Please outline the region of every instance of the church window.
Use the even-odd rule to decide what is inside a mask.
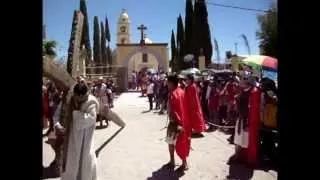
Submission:
[[[142,56],[142,61],[143,63],[147,63],[148,61],[148,54],[147,53],[143,53]]]
[[[126,41],[124,37],[122,40],[121,38],[121,43],[124,44],[126,43]]]
[[[122,26],[120,29],[122,33],[126,32],[126,27]]]

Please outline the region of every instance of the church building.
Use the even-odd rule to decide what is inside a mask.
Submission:
[[[157,70],[160,68],[166,72],[168,71],[168,43],[154,43],[147,37],[145,32],[148,28],[143,25],[138,26],[140,27],[134,27],[133,30],[139,30],[141,35],[140,42],[132,42],[131,37],[131,32],[132,30],[130,18],[126,10],[123,10],[120,15],[118,19],[117,26],[117,41],[116,48],[112,54],[115,64],[120,66],[124,66],[128,68],[128,78],[131,78],[131,72],[133,71],[137,72],[144,68],[151,68]]]

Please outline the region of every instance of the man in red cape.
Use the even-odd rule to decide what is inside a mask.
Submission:
[[[187,119],[188,118],[189,118],[191,123],[191,126],[194,131],[201,136],[203,136],[202,133],[203,132],[205,131],[205,126],[204,119],[201,107],[199,95],[197,88],[197,85],[195,84],[193,75],[189,74],[188,76],[187,74],[187,81],[186,79],[187,86],[185,90],[186,106]]]
[[[170,161],[167,165],[174,169],[175,165],[174,154],[175,149],[177,154],[182,160],[182,164],[180,168],[183,170],[187,170],[188,168],[187,162],[187,158],[189,154],[191,141],[191,134],[192,130],[190,124],[189,119],[184,116],[186,111],[185,106],[185,102],[184,92],[178,85],[179,80],[177,76],[168,76],[168,87],[170,92],[168,102],[168,113],[170,122],[168,126],[167,133],[166,141],[169,145]]]
[[[241,83],[243,89],[238,98],[239,102],[239,118],[236,123],[235,132],[234,142],[236,146],[236,154],[230,160],[230,162],[235,161],[241,162],[245,163],[251,167],[255,167],[258,163],[258,146],[259,136],[260,114],[260,109],[261,93],[259,89],[255,86],[255,82],[254,77],[249,77]]]

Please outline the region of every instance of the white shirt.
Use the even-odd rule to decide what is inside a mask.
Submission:
[[[59,122],[61,111],[62,106],[62,102],[60,102],[55,111],[52,118],[53,120],[54,127],[59,126],[61,126]]]
[[[206,94],[206,99],[207,101],[209,97],[211,92],[212,88],[211,86],[208,86]]]
[[[105,96],[106,90],[107,90],[107,86],[103,83],[102,82],[101,87],[96,86],[95,89],[95,90],[97,97],[101,97]]]
[[[147,88],[147,94],[154,94],[154,83],[150,83]]]

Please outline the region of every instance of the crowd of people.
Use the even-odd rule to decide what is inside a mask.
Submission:
[[[108,124],[109,119],[113,121],[121,127],[125,126],[124,122],[114,113],[109,109],[113,107],[113,101],[115,90],[115,86],[112,80],[106,80],[101,76],[97,82],[86,81],[83,77],[77,77],[77,83],[72,90],[72,96],[68,104],[66,102],[68,92],[58,87],[55,83],[48,80],[44,80],[43,91],[43,110],[44,128],[48,128],[47,132],[44,135],[49,137],[47,143],[51,145],[55,153],[55,157],[50,166],[54,173],[59,176],[61,172],[65,172],[62,178],[68,180],[77,179],[80,173],[81,179],[91,179],[96,176],[95,170],[84,166],[90,164],[95,164],[96,155],[94,152],[92,144],[93,133],[97,120],[102,127],[104,121]],[[87,157],[80,164],[73,160],[81,157]],[[74,151],[79,149],[82,145],[82,152]],[[80,171],[76,169],[74,168],[80,168]],[[61,116],[66,115],[66,118]]]
[[[278,130],[277,121],[277,88],[275,82],[267,78],[260,78],[254,75],[249,71],[243,71],[239,72],[226,72],[204,77],[196,77],[191,74],[185,76],[177,75],[178,83],[177,87],[184,92],[184,117],[190,120],[189,135],[202,136],[204,131],[209,131],[222,130],[231,134],[229,142],[236,145],[236,152],[234,156],[230,158],[230,163],[239,162],[244,162],[252,166],[257,165],[260,157],[275,160],[277,157]],[[149,100],[149,110],[153,110],[153,104],[156,104],[155,109],[161,109],[159,113],[163,114],[166,109],[170,117],[171,116],[167,106],[171,91],[168,85],[168,79],[164,73],[155,74],[149,73],[147,75],[146,92],[142,91],[142,97],[146,94]],[[169,142],[173,142],[172,137]]]
[[[277,129],[277,87],[272,80],[265,78],[260,79],[247,71],[237,73],[223,73],[199,78],[191,74],[185,76],[169,75],[162,73],[156,74],[146,73],[144,77],[145,84],[139,84],[143,96],[147,95],[149,102],[149,110],[156,109],[161,114],[168,113],[168,121],[166,141],[168,145],[170,160],[167,167],[175,168],[174,150],[183,161],[180,169],[184,171],[189,168],[187,161],[191,147],[191,137],[195,136],[204,137],[203,132],[219,129],[229,128],[231,133],[230,142],[235,144],[235,154],[230,158],[229,163],[244,163],[251,167],[256,167],[259,163],[259,156],[262,154],[271,158],[276,155]],[[48,81],[43,86],[44,119],[49,119],[49,127],[47,132],[48,140],[55,152],[54,161],[49,165],[56,169],[56,174],[63,172],[62,179],[68,180],[77,179],[97,179],[96,166],[96,157],[92,144],[94,131],[96,122],[99,121],[102,127],[104,120],[108,125],[108,114],[113,106],[113,97],[115,86],[111,80],[106,80],[101,76],[97,82],[90,82],[80,77],[72,90],[72,97],[67,105],[66,100],[67,93],[61,89],[52,82]],[[121,128],[125,125],[118,117],[114,116]]]
[[[45,135],[49,135],[53,130],[53,122],[52,118],[55,111],[63,96],[63,91],[53,82],[49,80],[45,80],[42,88],[44,117],[43,122],[44,128],[50,127]],[[86,81],[87,86],[88,84],[89,91],[91,94],[98,98],[100,104],[106,104],[105,109],[101,108],[101,112],[98,114],[106,114],[102,112],[109,108],[113,108],[113,102],[115,94],[116,88],[114,83],[112,79],[106,79],[102,77],[95,81],[86,80],[80,76],[76,78],[78,82],[82,82]],[[102,118],[105,118],[99,115],[97,119],[100,123],[101,126],[103,126],[103,122]],[[108,124],[108,120],[104,121]]]

